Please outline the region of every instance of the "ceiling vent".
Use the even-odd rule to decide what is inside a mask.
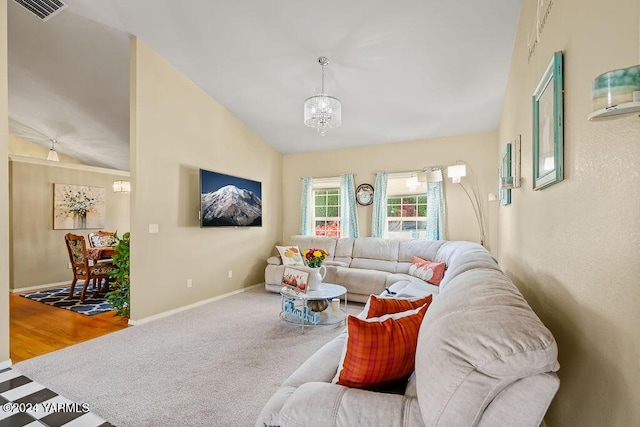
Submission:
[[[67,7],[68,5],[58,0],[13,0],[40,18],[41,20],[46,21]]]

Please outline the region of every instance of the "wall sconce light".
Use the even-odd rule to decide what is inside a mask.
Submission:
[[[454,183],[460,184],[471,203],[478,223],[480,234],[480,244],[484,246],[485,242],[485,224],[482,206],[479,197],[479,190],[477,182],[477,179],[472,179],[462,180],[462,178],[467,176],[467,167],[472,175],[469,176],[475,178],[473,171],[470,165],[464,161],[458,160],[455,165],[447,167],[447,176],[452,179],[453,184]],[[471,181],[471,184],[467,182],[465,181]]]
[[[512,176],[500,176],[500,189],[516,189],[521,187],[521,135],[518,135],[513,143],[513,149],[511,155],[511,160]]]
[[[119,180],[113,182],[113,192],[118,193],[129,193],[131,192],[131,188],[130,181]]]
[[[52,138],[51,142],[52,144],[47,157],[47,160],[57,162],[59,162],[58,154],[55,150],[55,144],[56,140]]]

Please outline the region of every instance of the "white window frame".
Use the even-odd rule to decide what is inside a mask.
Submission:
[[[341,237],[341,229],[340,225],[341,221],[340,214],[340,177],[328,178],[314,179],[313,184],[313,223],[312,227],[314,236],[323,236],[327,234],[317,234],[317,228],[316,221],[324,221],[325,225],[325,232],[326,230],[326,225],[330,222],[336,222],[338,226],[336,231],[337,237]],[[336,205],[324,205],[325,208],[336,207],[338,212],[338,216],[316,216],[316,196],[318,191],[330,191],[332,190],[336,191],[338,201]]]
[[[427,205],[427,202],[419,204],[417,199],[421,197],[426,197],[426,182],[418,182],[416,173],[399,173],[395,174],[389,174],[388,179],[387,198],[386,202],[387,214],[385,230],[385,238],[409,239],[418,238],[423,239],[427,237],[426,214],[426,208],[424,216],[417,216],[419,209],[419,205]],[[389,200],[400,198],[402,203],[402,198],[416,197],[416,216],[406,217],[401,216],[397,217],[389,215]],[[414,230],[402,230],[404,222],[415,222],[424,224],[424,228],[418,228]],[[390,231],[390,224],[393,222],[400,222],[400,231]]]

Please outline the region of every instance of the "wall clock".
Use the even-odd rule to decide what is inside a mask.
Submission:
[[[356,194],[356,200],[359,205],[366,206],[372,204],[373,200],[374,188],[369,184],[361,184],[357,187]]]

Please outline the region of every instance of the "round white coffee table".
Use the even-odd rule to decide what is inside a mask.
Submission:
[[[283,287],[280,292],[282,297],[280,317],[284,320],[294,323],[301,324],[303,333],[305,326],[328,325],[339,323],[346,319],[347,305],[347,289],[341,285],[326,283],[321,283],[317,290],[309,291],[306,293],[301,293],[287,287]],[[322,311],[316,312],[312,311],[310,301],[320,301],[324,300],[328,302],[326,309]],[[337,308],[332,305],[331,300],[335,298],[339,298],[344,296],[344,304],[342,307],[338,302]]]

